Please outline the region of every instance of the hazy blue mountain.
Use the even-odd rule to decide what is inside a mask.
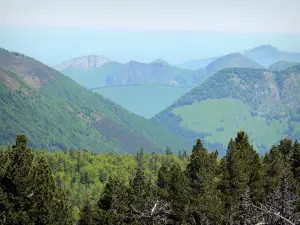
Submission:
[[[179,69],[160,59],[158,59],[148,64],[135,61],[131,61],[119,67],[117,71],[107,75],[105,85],[108,86],[117,86],[132,85],[151,84],[155,84],[171,86],[178,87],[191,87],[196,85],[195,81],[197,75],[195,71],[184,69]]]
[[[216,72],[225,68],[252,68],[257,69],[264,68],[256,62],[250,59],[239,53],[232,53],[227,55],[226,55],[219,58],[210,63],[206,68],[206,73],[211,74],[215,73]]]
[[[262,45],[252,49],[244,51],[244,55],[248,57],[257,62],[263,66],[267,68],[268,67],[272,64],[279,61],[283,61],[300,62],[300,53],[288,52],[281,51],[271,45]]]

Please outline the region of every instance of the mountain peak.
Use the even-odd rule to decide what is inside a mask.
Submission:
[[[151,64],[158,64],[167,65],[171,65],[162,59],[160,58],[159,58],[155,60],[150,63]]]
[[[56,66],[55,68],[56,70],[61,71],[67,68],[73,67],[71,68],[73,68],[86,70],[90,68],[96,68],[100,67],[106,63],[110,62],[112,61],[102,56],[91,54],[89,55],[80,57],[73,58],[64,62],[63,63]]]
[[[247,57],[241,54],[236,52],[237,53],[232,53],[221,57],[210,63],[206,68],[207,71],[211,74],[212,74],[219,70],[226,68],[238,67],[251,68],[264,68],[258,64],[258,63]]]
[[[278,51],[279,50],[275,47],[269,44],[265,44],[267,45],[262,45],[258,46],[246,51],[247,52],[255,52],[262,51],[270,53],[277,53]]]

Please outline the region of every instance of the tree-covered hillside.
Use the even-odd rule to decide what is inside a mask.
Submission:
[[[220,153],[225,154],[226,143],[229,138],[240,129],[242,129],[251,134],[251,142],[261,151],[266,151],[273,143],[278,141],[285,136],[290,136],[294,139],[300,139],[300,122],[299,118],[300,96],[300,66],[297,65],[284,71],[277,73],[273,73],[265,70],[240,68],[231,68],[222,70],[214,74],[203,83],[181,97],[165,110],[164,110],[151,119],[160,123],[171,130],[187,138],[192,139],[200,136],[211,149],[220,148],[224,150]]]
[[[29,145],[33,147],[42,147],[51,150],[71,148],[70,147],[90,150],[97,152],[113,151],[118,152],[133,152],[140,148],[144,148],[147,151],[163,151],[167,138],[170,146],[175,150],[184,149],[189,147],[190,143],[183,138],[176,135],[160,125],[129,112],[118,105],[108,100],[97,94],[82,87],[74,81],[56,71],[33,59],[17,53],[12,53],[0,48],[0,104],[1,108],[0,121],[1,125],[0,130],[0,144],[6,144],[11,143],[14,138],[15,133],[26,133],[30,139]]]

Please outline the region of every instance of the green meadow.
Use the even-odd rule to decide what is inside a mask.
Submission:
[[[255,147],[262,146],[269,148],[275,143],[286,136],[286,132],[288,128],[288,123],[285,121],[272,120],[266,121],[265,118],[257,116],[252,117],[250,113],[250,107],[247,105],[235,99],[224,98],[220,99],[209,99],[186,106],[173,109],[173,111],[176,115],[180,115],[182,119],[181,126],[201,133],[207,133],[211,134],[204,139],[210,143],[219,143],[226,147],[230,138],[234,136],[234,134],[241,130],[245,131],[249,134],[252,143]]]

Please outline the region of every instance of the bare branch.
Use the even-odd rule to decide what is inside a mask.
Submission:
[[[260,203],[260,207],[253,204],[252,204],[255,208],[260,210],[268,214],[271,214],[282,219],[283,220],[292,225],[296,225],[296,223],[294,223],[290,220],[284,217],[279,213],[281,212],[275,212],[270,209],[266,209],[268,208]]]

